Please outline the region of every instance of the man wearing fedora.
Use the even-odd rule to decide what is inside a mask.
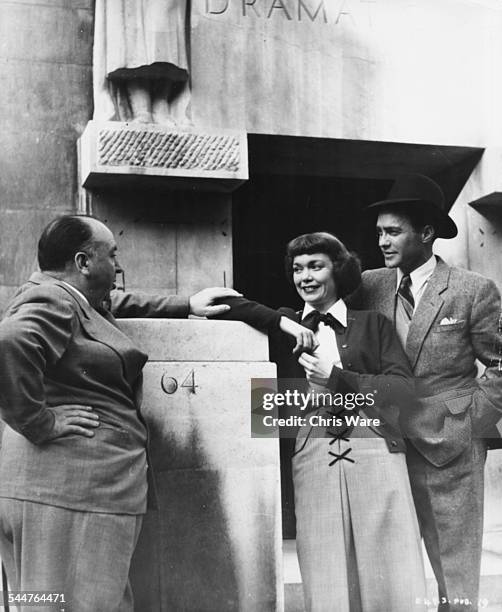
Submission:
[[[444,210],[444,194],[434,181],[422,175],[404,175],[396,180],[386,200],[376,202],[369,207],[376,215],[378,240],[385,262],[385,268],[365,271],[360,291],[355,299],[359,307],[375,309],[386,315],[394,324],[415,375],[419,405],[411,415],[403,411],[403,428],[408,438],[408,469],[421,530],[439,588],[439,611],[471,611],[477,609],[483,524],[484,465],[486,456],[486,438],[498,436],[495,426],[502,416],[502,377],[499,368],[498,337],[497,332],[500,313],[500,296],[494,283],[478,274],[448,265],[431,251],[435,238],[453,238],[457,233],[456,225]],[[476,359],[486,367],[483,377],[477,378]]]

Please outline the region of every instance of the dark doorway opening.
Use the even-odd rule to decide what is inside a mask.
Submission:
[[[352,250],[360,256],[364,268],[372,268],[380,266],[382,262],[374,235],[372,220],[363,210],[371,202],[384,198],[392,182],[370,179],[349,179],[325,177],[257,175],[233,195],[234,286],[247,296],[274,307],[285,306],[300,306],[295,290],[286,279],[283,261],[286,243],[299,234],[316,231],[327,231],[335,234]]]

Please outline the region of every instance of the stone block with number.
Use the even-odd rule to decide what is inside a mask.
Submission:
[[[268,362],[267,337],[241,323],[191,320],[121,320],[121,328],[151,357],[144,369],[142,412],[150,428],[150,451],[157,489],[159,509],[148,512],[133,563],[132,578],[137,610],[249,611],[260,612],[283,610],[282,579],[279,450],[277,439],[251,438],[251,378],[274,378],[275,366]]]

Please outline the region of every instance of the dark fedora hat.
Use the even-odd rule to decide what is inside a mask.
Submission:
[[[445,211],[445,202],[442,190],[432,179],[420,174],[403,174],[396,179],[386,199],[374,203],[368,206],[369,210],[377,212],[378,208],[397,206],[405,212],[407,207],[416,207],[423,210],[426,218],[430,218],[430,224],[434,226],[437,238],[454,238],[458,232],[456,224]]]

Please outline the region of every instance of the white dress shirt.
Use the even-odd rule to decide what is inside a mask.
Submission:
[[[320,321],[318,329],[315,335],[319,345],[312,355],[318,358],[321,365],[325,371],[330,372],[334,366],[343,368],[336,339],[336,332],[329,326]],[[345,327],[347,327],[347,307],[343,300],[339,299],[325,314],[329,313]],[[316,309],[306,302],[302,316],[302,320],[311,312]],[[314,388],[319,386],[310,382],[310,386]]]
[[[60,282],[64,284],[66,286],[72,291],[79,296],[85,301],[85,303],[89,305],[88,299],[76,288],[72,285],[66,282],[61,280]]]
[[[437,264],[436,256],[432,255],[424,264],[412,271],[409,275],[411,280],[410,289],[414,299],[414,312],[425,291],[428,281],[432,275]],[[396,294],[398,290],[402,279],[404,275],[402,271],[398,267],[397,272]]]

